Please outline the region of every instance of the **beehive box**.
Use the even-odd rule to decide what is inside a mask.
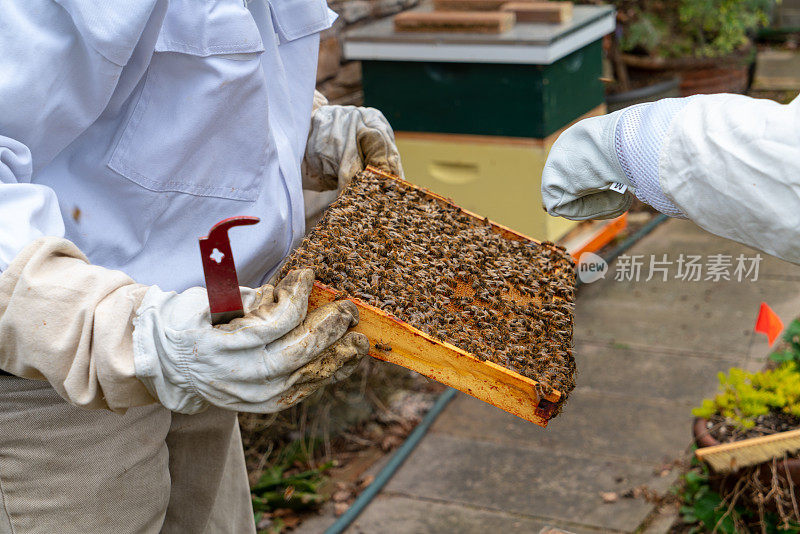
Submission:
[[[350,298],[360,309],[360,323],[355,329],[370,338],[371,356],[406,367],[542,426],[556,414],[574,385],[575,364],[572,355],[572,314],[575,283],[574,264],[564,250],[551,243],[540,243],[459,208],[448,200],[391,176],[370,168],[356,177],[284,266],[281,274],[295,268],[313,267],[318,278],[310,302],[310,309],[340,298]]]

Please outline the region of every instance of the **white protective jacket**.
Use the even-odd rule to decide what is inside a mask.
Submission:
[[[230,232],[241,284],[255,288],[272,275],[285,255],[304,235],[304,209],[300,171],[310,123],[320,31],[330,26],[335,17],[323,0],[193,0],[10,0],[3,3],[0,19],[0,337],[0,368],[28,378],[46,378],[65,399],[82,407],[122,409],[154,401],[134,375],[131,354],[131,321],[149,285],[176,292],[204,284],[197,240],[218,221],[237,214],[261,217],[260,225]]]
[[[259,226],[230,232],[242,285],[258,287],[305,232],[300,169],[308,133],[315,81],[319,33],[335,19],[324,0],[120,0],[97,2],[85,0],[8,0],[0,18],[0,270],[4,270],[25,245],[42,235],[68,238],[96,265],[123,271],[140,283],[178,291],[204,283],[197,242],[217,221],[236,214],[261,217]]]

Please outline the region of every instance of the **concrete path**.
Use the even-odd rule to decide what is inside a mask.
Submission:
[[[704,264],[713,254],[753,257],[757,252],[703,232],[687,221],[669,221],[627,252],[631,255],[643,255],[644,264],[640,281],[614,281],[617,265],[612,263],[608,278],[580,288],[576,308],[575,353],[579,371],[578,384],[563,413],[544,430],[465,395],[457,396],[381,494],[374,500],[348,532],[353,533],[536,533],[546,524],[574,532],[634,532],[652,515],[653,507],[642,499],[620,497],[615,503],[604,503],[600,492],[623,493],[642,484],[662,493],[674,481],[675,473],[663,474],[663,466],[673,459],[684,457],[690,442],[690,409],[715,390],[717,372],[735,365],[758,369],[769,350],[764,337],[751,335],[759,302],[766,301],[786,322],[800,313],[800,268],[762,254],[757,281],[676,281],[677,264],[670,266],[666,283],[658,275],[646,283],[651,253],[675,263],[681,255],[702,255]],[[671,519],[667,518],[647,532],[665,531]]]

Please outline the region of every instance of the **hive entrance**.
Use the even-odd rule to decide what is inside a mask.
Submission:
[[[464,211],[448,201],[393,178],[368,170],[356,177],[284,266],[281,275],[293,268],[313,267],[318,281],[348,296],[380,309],[440,341],[450,343],[483,361],[489,361],[536,381],[539,394],[556,391],[564,396],[574,388],[575,364],[571,353],[575,278],[572,261],[560,246],[536,243]]]

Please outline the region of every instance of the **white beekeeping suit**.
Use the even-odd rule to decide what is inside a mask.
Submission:
[[[347,330],[359,320],[353,303],[341,302],[306,312],[314,273],[296,270],[274,286],[263,284],[305,233],[301,170],[309,134],[320,32],[336,18],[323,0],[7,0],[0,11],[0,490],[0,532],[253,532],[254,524],[235,409],[269,413],[295,403],[323,384],[345,377],[369,348],[366,338]],[[220,328],[211,327],[197,240],[219,220],[236,215],[260,216],[261,224],[230,233],[238,269],[242,289],[246,316]],[[327,126],[334,140],[352,128]],[[347,156],[328,149],[326,158],[346,163]]]
[[[552,147],[543,175],[542,190],[545,206],[550,214],[575,219],[617,216],[628,209],[633,195],[670,216],[688,218],[711,233],[737,241],[795,263],[800,263],[800,103],[798,98],[786,105],[739,95],[719,94],[665,100],[633,106],[605,116],[583,120],[566,130]]]

